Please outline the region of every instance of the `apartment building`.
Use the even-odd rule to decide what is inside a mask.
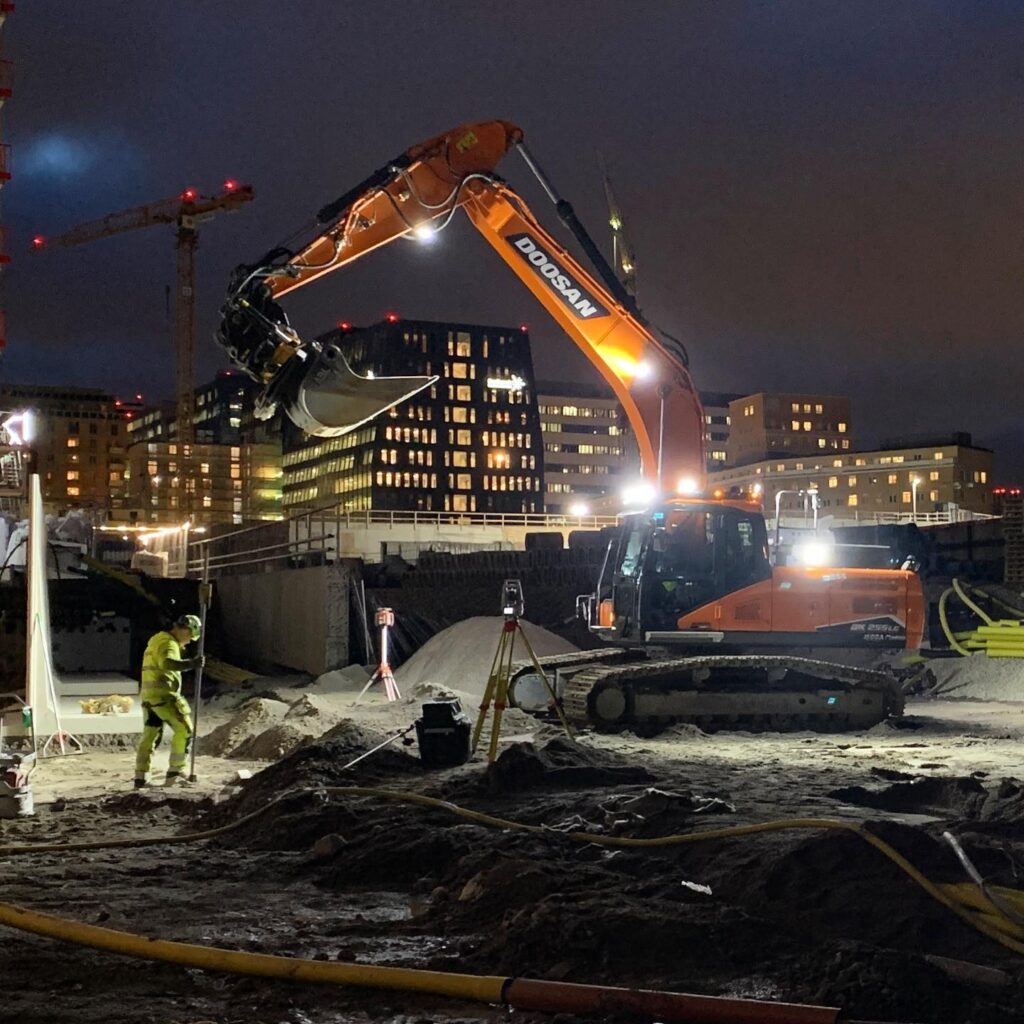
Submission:
[[[351,433],[335,438],[308,437],[289,431],[285,439],[283,492],[285,510],[337,506],[350,510],[376,509],[467,512],[535,513],[543,511],[543,452],[528,331],[522,328],[389,318],[366,328],[339,327],[319,340],[339,344],[356,373],[380,376],[436,375],[439,381]]]
[[[803,498],[798,492],[816,489],[820,513],[844,519],[872,518],[877,514],[898,514],[904,517],[959,510],[989,514],[994,510],[991,484],[993,452],[973,444],[970,434],[958,433],[941,440],[898,448],[859,452],[832,452],[821,455],[776,457],[718,471],[710,476],[710,487],[723,489],[760,485],[766,510],[773,513],[777,496],[781,491],[780,508],[784,511],[803,508]]]
[[[101,516],[123,507],[128,428],[139,409],[131,402],[124,402],[99,389],[64,386],[5,384],[0,387],[0,407],[13,410],[32,409],[34,416],[34,437],[31,446],[35,454],[35,471],[39,472],[44,503],[48,512],[59,513],[74,505],[79,505]]]
[[[147,524],[178,525],[189,519],[195,525],[238,524],[251,521],[280,519],[282,514],[282,460],[280,444],[206,444],[182,445],[172,441],[149,441],[133,444],[128,450],[126,513],[121,518]]]
[[[727,464],[733,466],[745,465],[775,456],[808,455],[853,451],[849,398],[825,395],[780,393],[759,393],[732,400],[729,404],[730,427],[726,446]]]

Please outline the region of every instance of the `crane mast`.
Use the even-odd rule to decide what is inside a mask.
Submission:
[[[185,446],[194,443],[194,405],[196,326],[195,303],[195,256],[198,245],[198,226],[221,213],[234,212],[254,198],[253,187],[228,180],[218,195],[205,196],[190,187],[178,195],[109,214],[73,227],[57,236],[46,238],[36,235],[31,246],[37,252],[60,248],[69,248],[130,231],[158,225],[174,225],[176,229],[175,241],[176,259],[175,322],[177,441]]]

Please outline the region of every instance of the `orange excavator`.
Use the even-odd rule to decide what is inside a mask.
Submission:
[[[605,648],[542,660],[571,719],[579,725],[653,733],[671,721],[691,721],[705,728],[862,728],[903,711],[902,690],[890,674],[857,666],[881,652],[920,647],[927,611],[920,579],[911,568],[878,570],[772,565],[762,507],[752,494],[704,497],[703,412],[681,343],[653,332],[566,200],[561,197],[525,145],[522,130],[503,120],[462,126],[411,148],[318,212],[315,236],[296,248],[278,248],[234,271],[217,338],[236,364],[264,385],[256,415],[271,416],[278,406],[304,431],[321,437],[346,433],[433,383],[436,377],[362,377],[354,372],[338,342],[304,341],[290,325],[279,299],[399,238],[429,240],[461,211],[607,380],[629,420],[639,449],[643,480],[634,490],[636,510],[620,518],[594,593],[579,598],[578,611]],[[523,200],[495,170],[513,149],[522,157],[595,268],[593,275],[538,222]],[[532,666],[518,670],[509,689],[512,700],[529,709],[537,681]]]

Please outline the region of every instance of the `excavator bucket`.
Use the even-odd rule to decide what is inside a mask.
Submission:
[[[411,397],[437,380],[437,376],[363,377],[354,372],[340,349],[333,345],[327,345],[319,351],[287,390],[291,393],[280,400],[285,412],[301,429],[312,435],[326,437],[343,435],[374,418],[393,406]]]

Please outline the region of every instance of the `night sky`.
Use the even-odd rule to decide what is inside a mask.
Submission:
[[[213,192],[227,176],[254,184],[256,202],[203,228],[199,256],[200,378],[225,363],[211,335],[231,267],[256,257],[309,220],[315,210],[407,147],[465,121],[505,118],[522,126],[533,151],[606,250],[610,250],[597,150],[608,165],[639,261],[639,300],[650,320],[687,340],[698,387],[730,391],[799,390],[852,395],[855,441],[862,448],[894,436],[966,430],[996,449],[1003,481],[1024,478],[1021,340],[1024,330],[1024,5],[1018,0],[731,2],[614,0],[510,0],[502,4],[445,0],[246,0],[33,1],[18,7],[5,28],[7,56],[15,62],[15,95],[2,113],[14,174],[1,196],[14,263],[4,271],[9,339],[0,377],[20,382],[88,384],[154,398],[172,395],[174,362],[165,292],[174,275],[173,228],[151,228],[68,251],[29,256],[29,238],[192,187]],[[482,239],[462,220],[430,247],[396,245],[287,299],[292,322],[309,338],[342,319],[368,324],[392,309],[406,317],[531,325],[537,370],[545,378],[594,374]],[[517,157],[501,167],[550,228],[558,221]]]

